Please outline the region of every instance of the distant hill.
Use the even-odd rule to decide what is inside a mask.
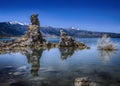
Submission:
[[[27,29],[27,25],[25,25],[17,23],[5,22],[1,22],[0,25],[0,36],[20,36],[24,34],[25,34],[25,32]]]
[[[84,30],[74,29],[76,28],[72,29],[74,28],[66,28],[68,29],[64,28],[60,28],[48,27],[41,27],[40,29],[43,35],[43,36],[52,37],[59,37],[60,35],[60,30],[64,30],[67,34],[73,37],[91,37],[89,38],[94,37],[100,37],[104,34],[108,34],[110,37],[118,38],[120,37],[120,33],[114,33],[100,32],[96,32]],[[20,23],[17,23],[13,22],[15,23],[9,22],[1,22],[0,25],[0,36],[4,37],[7,36],[19,36],[24,35],[27,30],[27,28],[28,26],[24,24]]]

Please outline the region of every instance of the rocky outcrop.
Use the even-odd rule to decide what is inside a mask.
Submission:
[[[60,30],[61,36],[60,34],[60,38],[59,45],[62,47],[66,47],[75,46],[75,41],[72,37],[68,36],[67,35],[63,30]]]
[[[31,21],[31,25],[28,26],[28,29],[25,35],[18,40],[17,41],[25,43],[25,45],[34,45],[43,44],[43,43],[45,40],[44,41],[41,33],[39,29],[40,27],[40,26],[38,18],[38,14],[33,14],[34,15],[31,15],[30,19]]]
[[[79,42],[81,43],[78,42],[70,36],[66,35],[68,34],[62,30],[60,30],[61,35],[60,36],[59,46],[62,47],[80,47],[81,49],[84,48],[89,48],[89,47],[85,45],[86,44]]]

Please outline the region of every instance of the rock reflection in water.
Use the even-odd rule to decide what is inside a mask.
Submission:
[[[26,56],[27,59],[29,64],[31,64],[31,72],[32,76],[38,76],[38,72],[40,67],[40,59],[42,55],[42,54],[45,49],[41,48],[40,49],[36,48],[38,49],[34,48],[15,48],[17,49],[9,50],[7,52],[7,50],[3,52],[0,52],[0,54],[6,54],[10,53],[8,54],[15,53],[19,52],[25,56]]]
[[[74,53],[76,49],[71,47],[72,48],[63,48],[65,47],[58,49],[60,50],[61,58],[62,60],[66,60],[66,59],[71,57]]]
[[[117,55],[117,51],[115,50],[99,50],[98,53],[98,57],[102,60],[105,65],[107,61],[108,62],[112,56],[113,58],[115,54],[116,55]]]
[[[38,76],[38,72],[40,67],[40,59],[42,55],[43,51],[43,49],[27,49],[26,52],[22,52],[22,54],[23,54],[27,57],[28,63],[30,63],[32,65],[31,68],[31,74],[34,76]]]
[[[2,70],[5,75],[10,77],[5,78],[6,81],[1,80],[2,83],[11,82],[7,84],[12,84],[9,86],[57,86],[55,85],[60,86],[109,86],[107,85],[103,85],[110,82],[110,85],[111,86],[115,86],[111,84],[116,84],[116,82],[112,82],[115,78],[112,79],[112,75],[111,77],[110,73],[102,71],[102,73],[100,70],[96,71],[93,70],[95,68],[91,69],[93,68],[90,69],[94,71],[92,72],[94,73],[87,73],[90,71],[88,70],[90,68],[89,66],[87,67],[83,64],[77,65],[80,67],[74,67],[78,64],[75,60],[76,63],[75,66],[68,65],[71,67],[70,70],[68,66],[69,71],[62,71],[60,67],[58,67],[57,69],[55,65],[53,68],[51,73],[51,70],[47,70],[51,67],[51,65],[47,66],[42,66],[41,70],[40,69],[40,59],[41,61],[41,66],[43,60],[41,60],[42,54],[47,54],[43,52],[46,51],[47,51],[50,53],[51,53],[51,49],[50,51],[47,50],[50,50],[47,48],[19,48],[21,49],[17,48],[16,49],[7,51],[1,52],[1,54],[6,53],[14,53],[19,52],[26,57],[29,64],[31,64],[31,66],[30,70],[26,69],[27,67],[28,66],[19,67],[17,73],[15,70],[14,76],[15,76],[14,78],[12,74],[8,74]],[[70,57],[74,57],[72,58],[76,57],[72,55],[76,54],[77,49],[75,48],[59,48],[60,58],[63,60],[66,60],[65,62],[66,62],[65,65],[67,64],[67,60],[66,59],[68,59]],[[99,51],[99,58],[101,58],[104,62],[109,61],[105,59],[107,59],[111,57],[115,54],[116,54],[116,51]],[[19,73],[19,72],[21,73],[20,69],[21,70],[24,71],[22,69],[28,70],[23,73],[26,76],[21,76]],[[89,76],[90,78],[90,80],[89,80],[85,77],[84,79],[84,76]],[[116,86],[119,86],[119,81],[117,84]],[[18,77],[18,73],[19,74],[21,77]],[[30,76],[29,78],[29,74],[33,76],[32,77]],[[14,81],[10,81],[11,78]],[[3,78],[4,76],[2,75],[1,77]],[[60,64],[63,65],[62,68],[64,65],[65,64]],[[39,74],[39,73],[41,74],[40,77]],[[43,68],[43,72],[42,69],[42,67]],[[87,72],[86,72],[87,70],[89,71]],[[39,76],[37,78],[36,76]],[[56,55],[55,57],[57,58]],[[44,65],[46,64],[45,62]],[[57,73],[55,72],[58,71]],[[49,60],[48,58],[47,60]],[[67,67],[66,65],[65,67]],[[0,86],[2,86],[1,84]],[[58,56],[59,58],[59,55]],[[80,60],[79,61],[80,63]],[[60,68],[60,71],[59,69]],[[46,71],[48,72],[45,72]],[[116,80],[117,82],[117,79]]]

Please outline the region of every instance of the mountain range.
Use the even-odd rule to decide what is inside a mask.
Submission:
[[[86,37],[91,38],[96,37],[100,37],[104,34],[106,34],[111,37],[115,38],[119,38],[120,37],[120,33],[116,33],[102,32],[91,31],[83,30],[76,28],[70,27],[72,28],[56,28],[48,26],[44,27],[40,27],[40,30],[43,36],[48,37],[59,37],[60,35],[60,30],[63,30],[70,36],[78,38],[81,37]],[[0,22],[0,37],[6,37],[21,36],[25,34],[27,30],[28,25],[26,24],[21,23],[17,22]]]

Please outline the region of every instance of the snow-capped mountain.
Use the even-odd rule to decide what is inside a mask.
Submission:
[[[51,37],[54,36],[59,37],[60,35],[60,30],[64,30],[69,36],[76,37],[80,37],[78,38],[83,37],[100,37],[104,34],[107,34],[111,37],[117,37],[115,38],[119,37],[120,39],[120,35],[119,33],[115,33],[101,32],[96,32],[84,30],[82,30],[78,28],[73,27],[69,28],[57,28],[48,26],[46,27],[40,27],[41,32],[43,36],[47,36]],[[23,23],[19,22],[14,21],[16,22],[0,22],[0,36],[21,36],[25,34],[27,30],[28,27],[29,26]]]
[[[1,22],[0,25],[0,36],[19,36],[25,34],[25,32],[27,29],[27,25],[24,24],[19,22]]]
[[[71,29],[76,30],[80,30],[80,28],[72,27],[71,28]]]
[[[11,21],[8,23],[13,24],[25,25],[30,25],[27,23],[22,23],[18,21]]]

